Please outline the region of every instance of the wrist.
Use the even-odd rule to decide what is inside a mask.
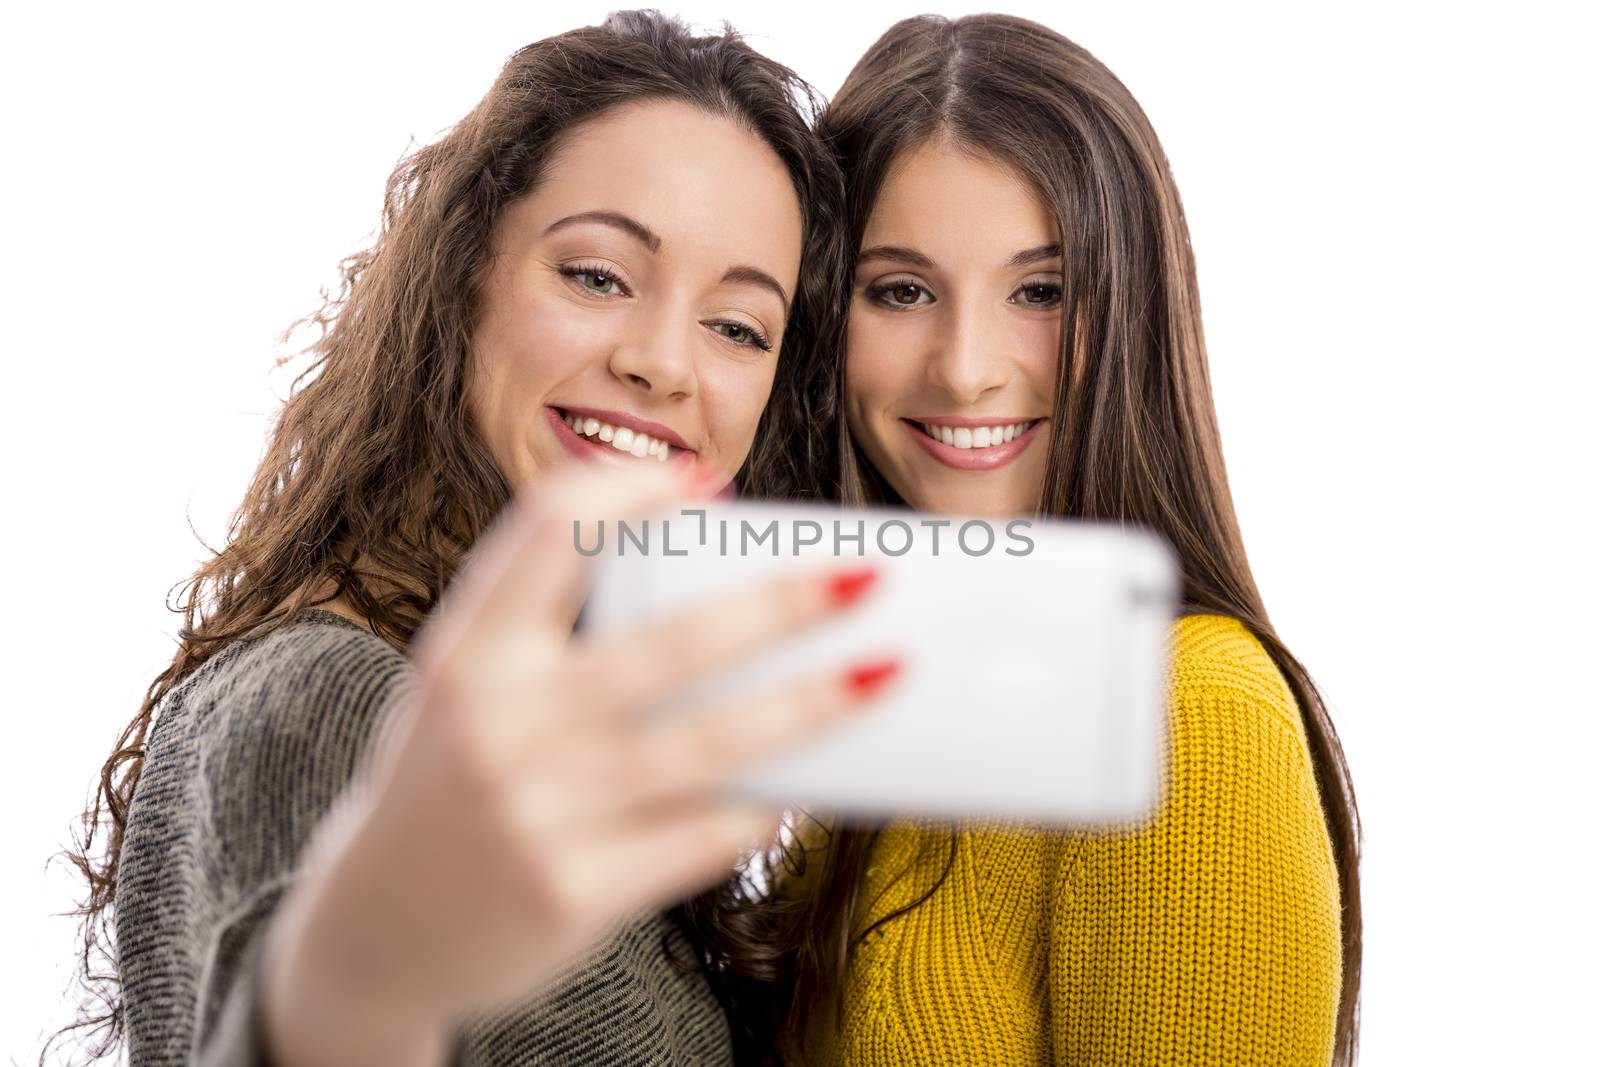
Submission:
[[[269,930],[263,950],[258,996],[258,1036],[266,1063],[274,1067],[365,1067],[441,1067],[449,1061],[449,1027],[378,979],[384,963],[365,957],[357,947],[331,931],[319,932],[314,902],[307,893],[290,892]]]

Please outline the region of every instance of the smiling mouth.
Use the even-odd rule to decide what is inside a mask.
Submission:
[[[1011,441],[1024,434],[1041,420],[1031,419],[1019,422],[976,427],[952,427],[930,423],[912,422],[923,434],[946,445],[959,449],[983,449],[998,446]]]
[[[578,436],[598,445],[607,445],[614,450],[641,459],[653,458],[660,462],[666,462],[674,455],[685,453],[689,450],[674,447],[666,441],[628,427],[615,425],[595,417],[572,413],[559,408],[552,408],[558,417]]]

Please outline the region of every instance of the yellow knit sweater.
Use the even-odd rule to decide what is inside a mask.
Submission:
[[[1150,819],[1112,834],[1048,833],[970,822],[961,827],[947,881],[923,905],[878,927],[858,946],[847,972],[842,1018],[813,1017],[798,1060],[808,1067],[902,1065],[1273,1065],[1326,1065],[1331,1055],[1341,976],[1338,881],[1303,725],[1290,690],[1258,641],[1235,619],[1205,614],[1175,623],[1170,714],[1161,806]],[[857,932],[921,895],[945,869],[952,837],[948,829],[899,820],[885,828],[870,859],[853,928]]]

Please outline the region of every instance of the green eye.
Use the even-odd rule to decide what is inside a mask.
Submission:
[[[559,271],[563,276],[572,280],[585,291],[600,296],[627,295],[627,287],[619,277],[597,265],[589,264],[574,264],[560,267]]]
[[[769,351],[771,346],[766,337],[750,326],[734,321],[718,321],[710,324],[713,330],[737,345],[754,347]]]
[[[593,271],[584,271],[579,274],[580,282],[588,289],[597,293],[610,294],[616,290],[616,279],[602,273]]]

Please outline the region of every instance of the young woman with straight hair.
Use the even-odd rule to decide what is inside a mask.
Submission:
[[[859,708],[894,668],[879,662],[649,730],[633,714],[706,671],[847,608],[871,583],[860,569],[802,576],[697,606],[666,624],[607,639],[571,633],[587,571],[572,542],[577,521],[622,519],[723,488],[737,472],[755,490],[782,494],[800,486],[810,459],[793,445],[812,417],[803,385],[825,365],[814,334],[832,310],[843,265],[839,172],[802,113],[810,90],[731,32],[701,37],[651,12],[626,12],[517,51],[479,104],[441,139],[406,158],[390,180],[376,244],[345,263],[343,289],[314,319],[324,332],[281,412],[222,549],[186,582],[178,649],[106,760],[77,863],[89,882],[82,963],[105,1000],[57,1038],[88,1032],[108,1054],[125,1038],[131,1064],[724,1063],[732,1057],[727,1024],[668,908],[725,873],[776,816],[718,800],[719,782]]]
[[[1083,48],[1041,25],[1009,16],[908,18],[886,32],[858,63],[827,110],[822,129],[844,167],[854,274],[841,295],[850,311],[819,405],[833,408],[834,494],[843,501],[982,515],[1037,514],[1143,525],[1167,537],[1183,563],[1185,605],[1173,632],[1169,744],[1161,804],[1149,819],[1112,829],[1050,833],[971,821],[952,829],[906,819],[875,827],[803,822],[765,864],[774,895],[750,878],[700,903],[695,917],[734,1010],[747,1058],[818,1064],[1317,1065],[1354,1062],[1361,949],[1357,807],[1339,740],[1311,677],[1276,635],[1251,574],[1229,492],[1208,378],[1195,267],[1179,196],[1155,132],[1127,88]],[[1006,604],[933,625],[1006,626]]]

